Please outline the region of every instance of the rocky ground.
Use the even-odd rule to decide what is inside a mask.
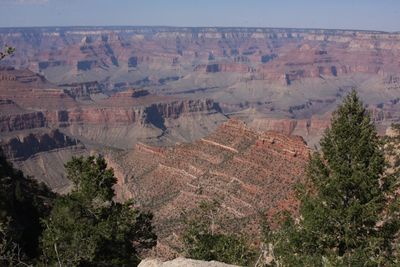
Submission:
[[[294,199],[293,186],[304,178],[304,170],[310,151],[301,137],[291,137],[273,132],[260,133],[250,129],[243,122],[236,120],[229,120],[211,134],[193,143],[181,144],[165,148],[150,146],[138,143],[133,150],[120,152],[110,151],[106,157],[109,164],[115,169],[118,180],[117,190],[121,199],[134,198],[141,207],[154,211],[158,238],[157,256],[170,257],[180,250],[179,237],[182,230],[182,213],[194,210],[201,201],[218,201],[227,227],[232,231],[244,232],[254,236],[259,236],[259,214],[272,216],[283,209],[296,212],[297,203]]]
[[[178,258],[170,261],[162,262],[161,260],[155,259],[146,259],[142,261],[139,265],[139,267],[235,267],[235,265],[231,265],[223,263],[213,261],[209,262],[196,260],[182,258]]]

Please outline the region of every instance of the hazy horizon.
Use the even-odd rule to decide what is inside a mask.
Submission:
[[[358,30],[396,32],[400,31],[400,1],[392,0],[347,0],[328,1],[306,0],[250,0],[246,1],[212,0],[195,1],[173,0],[168,1],[156,0],[121,0],[113,2],[104,0],[0,0],[0,8],[7,11],[0,18],[0,27],[61,27],[146,26],[179,27],[234,27],[257,28],[285,28]]]
[[[141,28],[139,27],[148,28],[179,28],[183,29],[187,28],[189,29],[204,28],[213,28],[228,29],[232,28],[243,29],[287,29],[310,30],[324,30],[331,31],[329,30],[352,31],[378,32],[389,33],[400,33],[400,30],[391,31],[383,30],[366,29],[350,28],[322,28],[300,27],[279,27],[257,26],[221,26],[217,25],[213,26],[186,26],[164,25],[60,25],[56,25],[36,26],[0,26],[0,29],[23,29],[36,28],[40,29],[51,28],[109,28]]]

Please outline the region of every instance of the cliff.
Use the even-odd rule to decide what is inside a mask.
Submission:
[[[19,70],[12,68],[5,68],[0,70],[0,77],[7,77],[0,81],[0,132],[5,134],[20,131],[31,131],[41,128],[55,129],[61,127],[70,135],[87,142],[99,145],[115,146],[121,148],[129,148],[140,139],[152,139],[156,142],[158,137],[163,136],[172,140],[177,138],[181,141],[190,141],[197,137],[183,124],[180,132],[178,128],[178,119],[185,124],[185,118],[195,116],[199,124],[206,124],[198,127],[198,132],[204,134],[200,127],[209,127],[212,131],[218,122],[226,120],[221,111],[219,105],[211,99],[191,99],[178,97],[160,96],[141,89],[131,89],[106,95],[98,99],[82,99],[82,97],[90,97],[92,93],[97,93],[88,87],[84,91],[76,88],[83,85],[74,84],[61,88],[50,83],[41,76],[27,70]],[[173,126],[173,130],[167,129]],[[85,86],[96,85],[86,84]]]
[[[66,179],[64,164],[74,156],[88,155],[90,153],[83,144],[78,140],[64,134],[57,129],[53,130],[36,129],[29,132],[19,132],[16,134],[10,134],[2,135],[0,142],[0,146],[8,160],[12,161],[14,166],[24,172],[24,174],[34,177],[41,182],[46,183],[49,187],[58,192],[63,193],[70,189],[72,183]]]
[[[36,28],[4,29],[0,30],[0,42],[16,46],[16,55],[8,61],[19,67],[29,67],[36,71],[47,73],[52,69],[70,69],[73,76],[92,70],[134,69],[143,66],[171,69],[181,64],[187,65],[194,64],[194,69],[206,73],[225,72],[254,73],[258,78],[277,81],[283,84],[290,85],[297,80],[309,77],[331,76],[336,77],[353,73],[384,74],[396,74],[398,66],[392,57],[398,57],[400,34],[373,31],[281,29],[263,28],[186,28],[164,27],[67,27],[63,28]],[[55,80],[60,80],[60,77],[51,77]],[[29,56],[29,62],[24,59]]]
[[[29,81],[36,88],[46,88],[47,92],[23,90],[24,95],[32,98],[21,97],[18,101],[13,96],[15,90],[1,98],[14,101],[24,107],[28,104],[34,109],[43,109],[50,104],[64,114],[70,112],[70,116],[95,117],[94,113],[107,113],[104,107],[136,106],[141,105],[175,101],[172,96],[181,99],[214,99],[224,114],[241,113],[251,116],[246,110],[253,109],[262,116],[249,118],[257,120],[252,125],[261,125],[259,117],[269,120],[285,119],[298,122],[294,133],[300,134],[313,144],[324,129],[318,129],[318,117],[328,117],[344,95],[353,88],[357,89],[367,105],[375,109],[376,121],[382,132],[387,125],[400,120],[400,109],[394,104],[400,96],[399,87],[400,34],[372,31],[303,29],[239,28],[131,27],[61,27],[55,28],[30,28],[0,29],[0,43],[6,43],[17,47],[16,54],[0,64],[29,68],[41,74],[16,75],[11,69],[4,68],[1,80],[8,84]],[[128,108],[125,112],[131,117],[124,119],[130,121],[140,116]],[[93,98],[98,110],[83,106],[81,102],[90,102]],[[136,97],[131,94],[138,94],[126,88],[140,88],[142,95]],[[61,87],[56,87],[43,80],[43,76]],[[111,97],[106,99],[94,99],[96,94]],[[52,114],[51,123],[57,123],[57,114]],[[152,114],[158,108],[152,107]],[[280,123],[274,123],[279,129]],[[17,129],[23,126],[12,126]],[[311,120],[311,127],[307,126]]]
[[[218,104],[211,99],[191,99],[179,97],[160,96],[141,89],[133,89],[105,94],[100,98],[91,98],[92,94],[100,93],[93,87],[97,84],[72,84],[62,87],[49,83],[44,77],[25,69],[3,68],[0,72],[0,127],[1,138],[0,144],[6,155],[18,168],[44,182],[56,191],[65,192],[69,188],[70,182],[65,179],[64,163],[70,160],[71,156],[88,155],[91,150],[101,152],[104,147],[111,147],[121,149],[131,149],[138,141],[165,145],[177,142],[186,142],[200,138],[216,128],[218,124],[226,120]]]
[[[10,160],[17,161],[25,160],[34,155],[41,152],[47,152],[53,150],[76,146],[79,147],[84,148],[84,145],[77,140],[65,135],[56,129],[48,132],[32,133],[25,136],[18,136],[14,137],[6,138],[2,140],[2,149],[5,156]]]
[[[170,249],[176,245],[177,237],[181,230],[180,218],[182,210],[190,211],[195,208],[200,201],[217,199],[221,201],[222,213],[237,223],[232,225],[234,231],[243,231],[257,235],[257,212],[262,210],[268,215],[272,217],[275,213],[284,209],[295,212],[297,208],[297,203],[294,199],[293,190],[293,185],[297,182],[301,181],[304,175],[304,168],[309,158],[309,150],[301,137],[291,137],[273,132],[260,133],[250,129],[243,123],[237,120],[230,120],[223,124],[213,133],[193,143],[181,144],[166,148],[154,147],[138,143],[132,151],[120,152],[111,152],[106,156],[109,163],[118,169],[118,184],[116,188],[120,199],[133,198],[144,208],[152,210],[155,214],[155,220],[161,254],[166,253],[171,253]]]
[[[6,43],[16,47],[16,54],[1,62],[0,75],[0,133],[4,136],[28,135],[36,130],[57,129],[91,149],[102,149],[106,147],[121,149],[132,149],[136,144],[169,145],[198,140],[208,135],[229,117],[244,119],[251,128],[264,131],[271,130],[287,134],[301,135],[311,145],[316,144],[324,130],[329,124],[330,114],[352,88],[356,88],[370,110],[381,134],[393,122],[400,122],[400,79],[398,73],[400,54],[400,35],[396,33],[366,31],[251,28],[187,28],[165,27],[59,27],[55,28],[34,28],[0,29],[0,45]]]

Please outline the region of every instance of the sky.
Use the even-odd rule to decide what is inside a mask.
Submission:
[[[400,0],[0,0],[0,27],[51,26],[113,26],[117,25],[148,26],[216,26],[227,27],[231,26],[252,27],[272,27],[346,29],[400,31]]]

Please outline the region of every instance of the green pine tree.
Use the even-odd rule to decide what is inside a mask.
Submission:
[[[5,51],[0,51],[0,61],[6,57],[11,55],[15,52],[15,48],[13,47],[7,46],[7,44],[4,50]]]
[[[399,228],[398,222],[395,218],[388,216],[388,196],[394,195],[394,176],[385,176],[386,164],[381,142],[377,135],[374,125],[367,111],[358,97],[356,92],[352,91],[334,113],[331,122],[331,127],[327,129],[321,141],[321,152],[316,152],[311,158],[307,171],[307,183],[299,188],[299,197],[301,201],[299,219],[288,218],[273,238],[275,262],[284,266],[387,266],[395,264],[393,242],[395,235]]]
[[[42,239],[42,244],[45,262],[51,266],[55,265],[66,266],[135,266],[139,261],[138,253],[155,245],[156,239],[151,223],[152,215],[135,209],[132,202],[127,202],[123,204],[114,201],[114,192],[113,187],[117,181],[112,170],[108,168],[103,157],[87,157],[74,158],[66,164],[68,178],[74,183],[74,188],[71,193],[59,198],[56,202],[49,218],[43,222],[46,227]]]

